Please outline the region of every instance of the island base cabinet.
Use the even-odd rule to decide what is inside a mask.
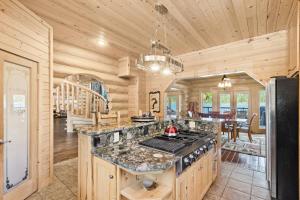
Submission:
[[[93,200],[133,200],[140,199],[147,200],[151,199],[170,200],[202,200],[216,177],[217,161],[215,151],[211,150],[195,162],[180,175],[176,179],[175,174],[175,168],[172,168],[162,174],[131,174],[108,162],[96,157],[93,157]],[[158,182],[160,187],[156,188],[156,193],[144,191],[139,182],[146,176]]]
[[[93,199],[96,200],[117,200],[117,183],[116,172],[117,170],[115,165],[109,163],[98,158],[94,157],[93,174],[94,179],[93,190]]]
[[[211,150],[199,160],[196,162],[176,179],[176,200],[199,200],[203,199],[206,193],[209,189],[216,176],[214,176],[215,172],[215,159],[213,151]]]

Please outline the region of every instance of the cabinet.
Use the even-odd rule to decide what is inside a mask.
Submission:
[[[201,158],[201,160],[196,163],[196,169],[194,169],[198,171],[195,171],[196,177],[195,186],[196,184],[195,188],[197,188],[196,195],[196,199],[198,200],[203,198],[206,192],[208,183],[207,170],[208,170],[207,161],[207,156],[205,156]]]
[[[216,178],[218,174],[218,167],[219,169],[218,162],[218,152],[217,152],[213,154],[212,159],[212,180],[214,181]]]
[[[117,192],[116,185],[117,187],[116,170],[116,166],[100,159],[96,157],[94,157],[93,173],[94,181],[93,188],[94,186],[93,193],[94,191],[93,199],[96,200],[116,200],[117,198]]]
[[[207,165],[208,167],[207,172],[207,176],[208,180],[207,181],[209,185],[212,183],[213,179],[213,150],[209,151],[209,152],[207,156]]]
[[[199,160],[196,162],[176,179],[176,200],[198,200],[203,199],[204,195],[205,195],[216,176],[217,172],[214,167],[217,162],[215,160],[215,155],[213,150],[211,150]]]
[[[99,158],[93,156],[93,200],[111,200],[124,199],[128,200],[135,199],[165,199],[188,200],[202,200],[216,176],[217,172],[217,160],[218,154],[212,149],[204,155],[196,162],[195,162],[177,178],[175,176],[175,168],[170,169],[162,174],[133,174]],[[159,183],[157,189],[150,191],[146,191],[141,185],[141,180],[146,177],[150,178]],[[175,194],[176,198],[173,198]],[[117,184],[118,186],[118,192],[117,189]]]
[[[187,200],[187,179],[188,175],[186,174],[189,172],[185,172],[181,174],[176,180],[176,200]]]

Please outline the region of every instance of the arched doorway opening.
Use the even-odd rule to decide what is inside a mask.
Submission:
[[[54,107],[54,164],[66,160],[76,158],[78,153],[78,139],[76,129],[78,127],[89,124],[93,124],[93,114],[98,110],[105,114],[109,108],[109,104],[110,98],[108,89],[100,78],[94,75],[88,74],[74,74],[61,79],[54,84],[54,95],[53,93]]]

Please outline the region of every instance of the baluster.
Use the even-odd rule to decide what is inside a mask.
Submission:
[[[70,84],[66,83],[66,99],[67,103],[66,105],[66,109],[68,112],[70,108],[69,103],[70,105],[69,98],[69,85]]]
[[[90,106],[89,97],[90,96],[88,91],[86,90],[85,94],[86,93],[85,108],[85,117],[88,118],[89,116],[90,111],[90,107],[88,106]]]
[[[76,86],[76,115],[79,115],[79,88],[80,87]]]
[[[83,115],[84,113],[84,95],[83,97],[84,93],[84,91],[81,87],[80,90],[80,95],[81,99],[80,97],[81,101],[80,106],[81,104],[80,111],[80,115]]]
[[[59,94],[60,90],[59,92],[59,88],[57,85],[56,90],[56,112],[60,112],[60,107],[59,104],[60,106],[59,101],[60,95]]]
[[[92,96],[93,105],[92,106],[92,111],[95,112],[96,112],[96,97],[94,93]]]
[[[71,113],[73,116],[74,112],[74,88],[75,90],[74,85],[71,85],[71,96],[72,100],[71,103]]]
[[[96,105],[95,112],[97,113],[99,110],[99,99],[100,98],[96,97]]]
[[[65,110],[65,104],[64,106],[65,102],[65,101],[64,97],[65,99],[64,94],[64,84],[62,81],[61,86],[61,110]]]
[[[99,107],[100,105],[99,109],[99,112],[103,112],[103,99],[101,98],[99,102]]]

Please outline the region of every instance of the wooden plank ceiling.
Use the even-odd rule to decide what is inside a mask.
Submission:
[[[43,18],[54,27],[54,39],[78,46],[87,49],[92,50],[111,57],[118,58],[129,55],[135,56],[142,52],[148,52],[150,41],[154,33],[155,12],[153,8],[156,0],[19,0],[26,6]],[[167,45],[171,48],[174,55],[185,53],[231,42],[277,31],[285,29],[289,19],[290,11],[295,5],[297,0],[159,0],[169,9],[167,28],[168,41]],[[104,37],[109,44],[105,47],[100,47],[98,41],[100,37]]]

